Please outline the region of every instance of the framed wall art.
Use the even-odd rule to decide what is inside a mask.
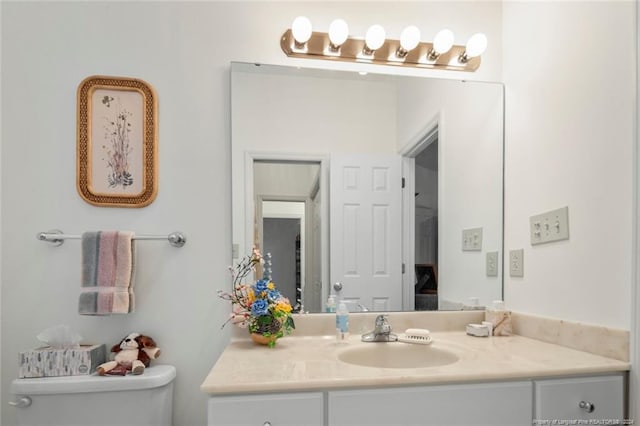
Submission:
[[[78,88],[77,98],[77,188],[80,195],[87,202],[97,206],[118,207],[143,207],[149,205],[155,199],[157,192],[157,169],[158,163],[157,140],[157,96],[150,84],[138,79],[121,77],[91,76],[82,81]]]

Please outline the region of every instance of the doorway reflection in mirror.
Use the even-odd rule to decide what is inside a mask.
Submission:
[[[256,244],[264,251],[271,254],[272,263],[270,272],[272,280],[276,282],[281,293],[291,300],[295,313],[304,310],[321,310],[321,270],[320,232],[321,223],[319,219],[321,203],[319,187],[320,164],[313,162],[265,160],[254,160],[253,166],[255,205]]]

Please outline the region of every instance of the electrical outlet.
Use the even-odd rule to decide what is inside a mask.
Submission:
[[[510,277],[523,277],[523,271],[524,251],[522,248],[517,250],[511,250],[510,253],[509,259]]]
[[[559,209],[532,216],[530,218],[530,232],[531,244],[534,245],[569,239],[569,228],[568,207],[564,207]]]
[[[462,251],[481,251],[482,247],[482,228],[474,228],[470,229],[464,229],[462,232]]]
[[[233,259],[237,259],[239,256],[239,244],[235,243],[233,243],[232,246],[232,257]]]
[[[498,257],[499,253],[497,252],[486,252],[486,275],[489,277],[494,277],[498,276]]]

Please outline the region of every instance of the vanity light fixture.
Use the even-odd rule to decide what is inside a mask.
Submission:
[[[362,52],[364,55],[371,56],[377,50],[382,47],[385,42],[386,34],[384,28],[380,25],[376,24],[369,27],[366,33],[365,38],[365,43]]]
[[[294,39],[295,48],[299,49],[303,49],[305,45],[312,35],[312,25],[309,19],[303,16],[297,16],[292,23],[291,31]]]
[[[401,33],[399,40],[386,38],[385,28],[377,24],[368,28],[364,38],[350,37],[348,24],[343,19],[336,19],[330,24],[328,33],[312,31],[311,21],[305,17],[297,17],[293,22],[291,29],[286,30],[280,41],[281,48],[287,56],[299,58],[333,60],[362,63],[462,71],[476,71],[480,64],[480,57],[487,47],[487,37],[480,33],[473,35],[465,46],[454,44],[454,36],[452,30],[444,29],[437,33],[432,43],[420,41],[420,30],[415,26],[408,26]]]
[[[336,19],[331,22],[329,28],[329,32],[328,34],[330,43],[329,44],[329,50],[332,52],[338,52],[342,44],[347,40],[349,31],[347,23],[342,19]]]
[[[437,33],[434,39],[432,48],[427,55],[427,60],[431,61],[435,61],[440,55],[445,53],[449,51],[453,46],[454,42],[454,35],[452,31],[448,29],[443,29]]]
[[[420,41],[420,30],[415,26],[407,26],[402,32],[400,38],[400,47],[396,51],[396,56],[399,58],[405,58],[410,51],[417,47]]]
[[[482,33],[477,33],[472,36],[468,41],[466,45],[465,50],[458,58],[459,62],[466,63],[472,58],[480,56],[486,50],[487,44],[487,40],[486,36]]]

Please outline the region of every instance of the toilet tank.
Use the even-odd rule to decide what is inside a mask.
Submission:
[[[43,425],[78,426],[172,426],[173,382],[176,375],[175,367],[168,365],[155,365],[145,369],[142,375],[112,376],[102,376],[96,375],[17,379],[13,381],[10,388],[16,406],[18,426],[39,426]]]

